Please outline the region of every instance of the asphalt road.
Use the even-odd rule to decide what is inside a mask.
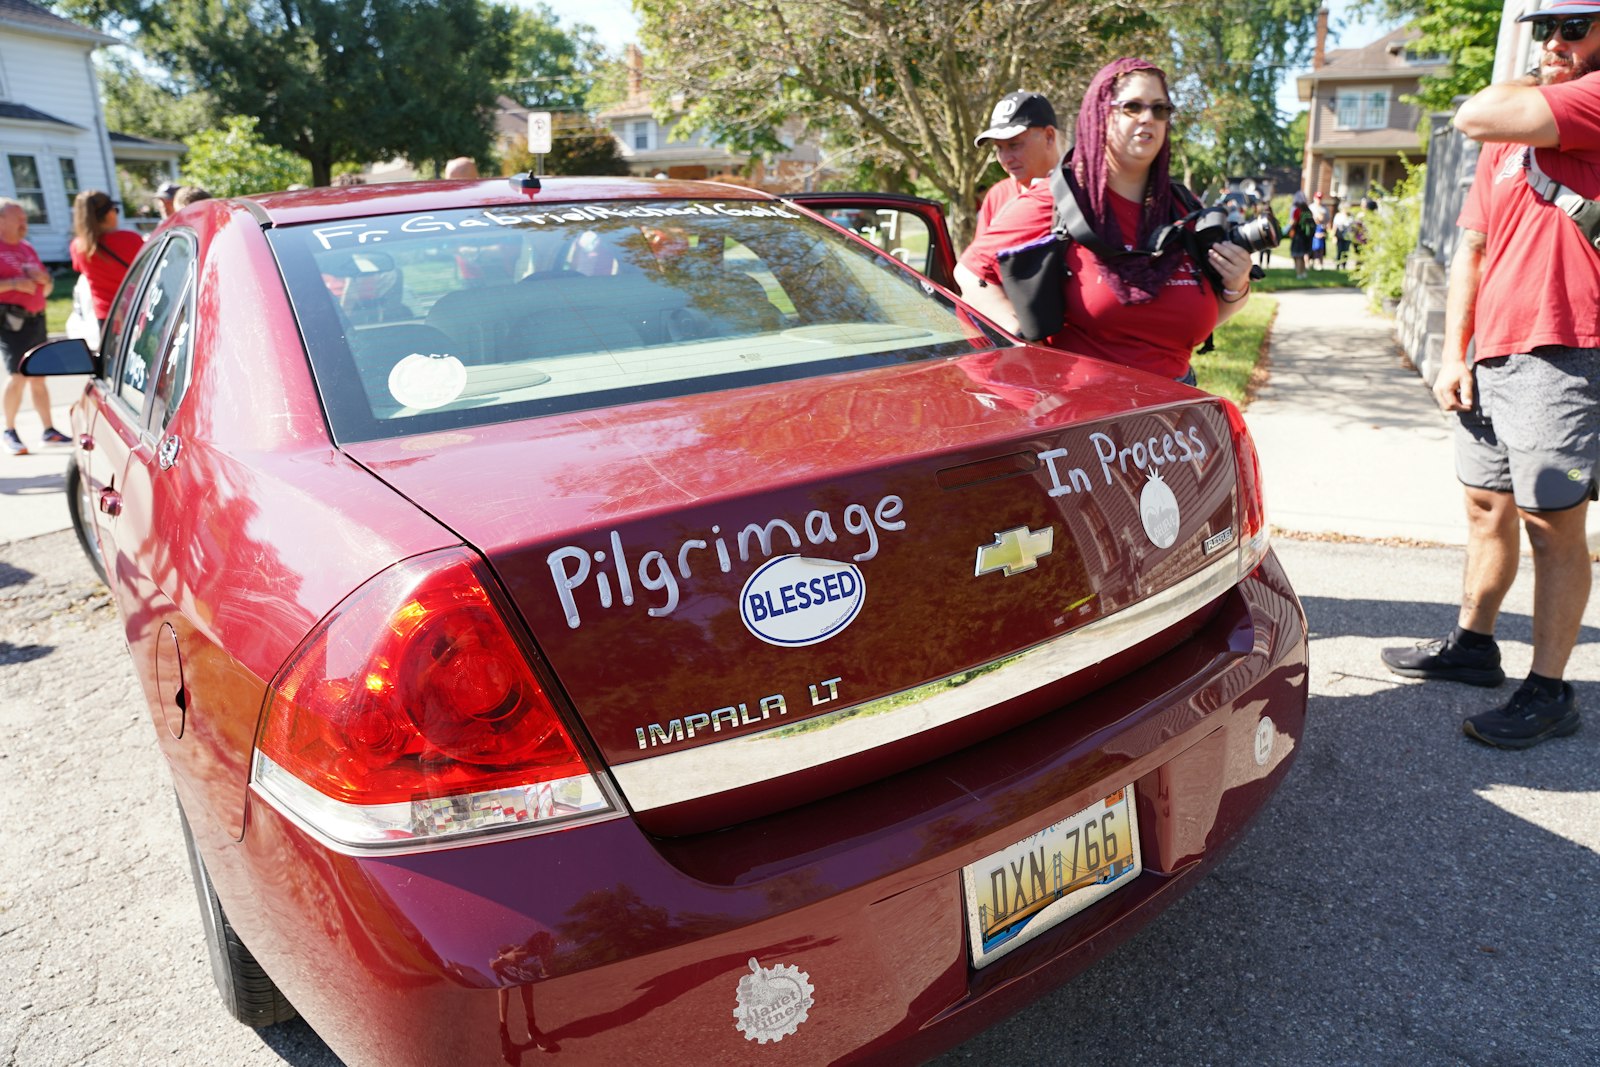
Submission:
[[[1463,686],[1401,682],[1380,670],[1377,649],[1398,639],[1438,635],[1453,619],[1460,550],[1279,540],[1278,549],[1306,606],[1313,630],[1310,719],[1298,764],[1258,824],[1208,879],[1123,948],[1056,993],[942,1058],[937,1063],[1587,1065],[1600,1062],[1600,611],[1593,606],[1569,677],[1591,710],[1586,730],[1522,754],[1489,750],[1461,738],[1458,719],[1495,697]],[[0,821],[0,1062],[25,1065],[165,1063],[329,1067],[339,1063],[303,1022],[254,1033],[227,1018],[213,992],[171,794],[109,600],[82,561],[70,532],[0,546],[0,774],[9,791],[8,815]],[[1527,561],[1500,630],[1511,674],[1524,673],[1531,655]]]

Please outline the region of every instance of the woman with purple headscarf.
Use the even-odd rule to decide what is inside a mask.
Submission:
[[[1246,249],[1223,241],[1205,253],[1223,284],[1218,294],[1179,241],[1159,255],[1100,257],[1076,241],[1066,249],[1066,324],[1043,343],[1193,383],[1190,354],[1216,327],[1237,311],[1249,295],[1251,256]],[[1145,249],[1159,230],[1187,213],[1169,178],[1171,104],[1164,73],[1148,61],[1124,57],[1104,67],[1089,84],[1077,119],[1074,147],[1063,164],[1084,218],[1106,248]],[[1040,182],[1005,207],[961,258],[955,274],[967,302],[1002,326],[1015,332],[1018,320],[1001,284],[997,253],[1042,238],[1053,226],[1053,201],[1048,183]]]

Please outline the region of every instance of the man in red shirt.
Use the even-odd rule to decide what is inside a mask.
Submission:
[[[1037,180],[1045,178],[1060,163],[1063,152],[1056,126],[1057,120],[1053,107],[1045,96],[1035,92],[1019,91],[1008,94],[996,104],[991,114],[990,127],[976,137],[976,145],[981,148],[987,143],[993,144],[997,160],[1009,176],[990,188],[979,209],[973,241],[982,235],[997,212]]]
[[[25,385],[44,427],[44,442],[56,444],[69,442],[69,438],[51,425],[45,379],[23,377],[17,373],[22,355],[47,339],[44,309],[53,283],[32,245],[25,240],[28,227],[27,211],[16,200],[0,199],[0,350],[8,375],[3,394],[4,431],[0,440],[11,454],[26,454],[27,450],[14,427]]]
[[[1533,660],[1531,674],[1505,705],[1465,719],[1466,735],[1496,747],[1523,748],[1578,731],[1580,720],[1573,687],[1562,680],[1592,585],[1585,517],[1600,466],[1600,256],[1564,210],[1550,180],[1583,198],[1600,198],[1600,73],[1600,0],[1558,0],[1547,8],[1524,16],[1542,47],[1537,72],[1486,88],[1462,105],[1453,121],[1463,133],[1484,143],[1472,189],[1457,221],[1463,233],[1451,267],[1442,365],[1432,391],[1443,410],[1460,413],[1456,437],[1457,473],[1464,486],[1469,524],[1464,590],[1457,626],[1448,638],[1409,649],[1384,649],[1382,658],[1392,671],[1405,676],[1496,686],[1505,679],[1493,634],[1499,610],[1519,567],[1519,524],[1527,529],[1534,560]],[[1475,340],[1475,357],[1467,363],[1468,339]]]

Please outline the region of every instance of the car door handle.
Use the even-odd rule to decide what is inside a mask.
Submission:
[[[120,514],[122,504],[120,493],[113,489],[107,488],[102,490],[99,496],[98,505],[100,511],[114,517]]]
[[[94,438],[89,434],[85,433],[79,435],[77,443],[83,451],[91,451],[95,449]]]

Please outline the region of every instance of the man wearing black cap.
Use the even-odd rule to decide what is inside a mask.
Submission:
[[[989,190],[979,210],[974,237],[982,233],[996,213],[1034,181],[1045,178],[1060,163],[1062,152],[1056,126],[1056,115],[1048,99],[1042,93],[1018,91],[1006,95],[995,106],[990,117],[990,127],[977,136],[976,145],[981,148],[987,143],[993,144],[997,160],[1008,175]]]
[[[1451,265],[1442,362],[1432,391],[1442,409],[1458,413],[1455,441],[1457,475],[1464,487],[1468,520],[1467,560],[1457,626],[1446,639],[1411,648],[1386,648],[1381,655],[1389,669],[1404,676],[1497,687],[1505,678],[1494,633],[1500,607],[1517,574],[1521,528],[1526,528],[1534,562],[1533,654],[1530,674],[1505,704],[1464,719],[1467,736],[1498,748],[1524,748],[1578,731],[1580,720],[1573,687],[1562,676],[1577,639],[1592,580],[1585,516],[1600,476],[1600,256],[1570,213],[1600,195],[1600,74],[1600,0],[1557,0],[1543,9],[1521,16],[1541,50],[1536,72],[1485,89],[1459,107],[1453,122],[1466,135],[1484,143],[1473,185],[1457,221],[1462,235]],[[1475,342],[1472,363],[1465,357],[1469,339]]]
[[[174,205],[174,198],[181,187],[175,182],[167,181],[160,185],[156,192],[158,210],[162,219],[170,217],[176,209]]]

